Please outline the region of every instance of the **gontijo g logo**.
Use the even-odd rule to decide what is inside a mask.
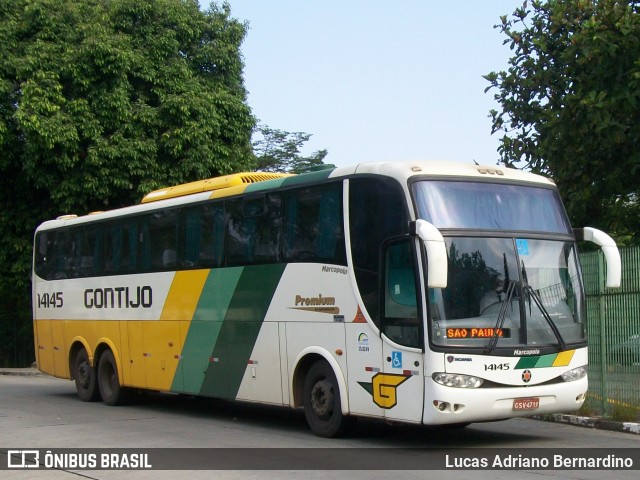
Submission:
[[[411,375],[391,374],[377,372],[372,378],[371,383],[365,382],[358,382],[364,389],[372,395],[374,403],[378,406],[385,409],[391,409],[397,405],[397,388],[403,383],[411,377]]]

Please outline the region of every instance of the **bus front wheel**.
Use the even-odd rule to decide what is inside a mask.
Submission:
[[[100,357],[98,365],[97,379],[100,393],[104,402],[108,405],[120,405],[127,402],[129,397],[129,393],[128,389],[120,385],[117,367],[113,354],[110,350],[106,350]]]
[[[334,372],[330,365],[322,360],[312,365],[305,378],[303,404],[306,421],[314,434],[321,437],[333,437],[340,436],[346,428],[347,419],[341,412],[340,392]]]
[[[73,376],[77,392],[79,397],[82,401],[91,402],[96,401],[100,399],[100,392],[98,388],[96,377],[96,368],[90,365],[88,354],[85,348],[81,348],[75,356],[73,363]]]

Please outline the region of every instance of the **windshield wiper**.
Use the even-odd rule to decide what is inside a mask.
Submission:
[[[484,353],[488,354],[494,350],[496,346],[499,339],[499,332],[502,330],[506,316],[508,306],[511,306],[511,300],[513,296],[513,292],[515,291],[516,281],[509,281],[506,291],[506,296],[505,300],[502,304],[499,312],[493,334],[487,347]]]
[[[555,323],[544,306],[538,292],[533,289],[528,283],[524,261],[522,261],[522,269],[523,291],[527,293],[529,298],[529,313],[532,317],[531,306],[531,298],[533,298],[534,302],[541,312],[543,317],[550,327],[556,338],[562,350],[566,350],[566,344],[560,332]]]

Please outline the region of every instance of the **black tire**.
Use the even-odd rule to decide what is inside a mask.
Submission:
[[[310,428],[315,435],[327,438],[340,436],[345,432],[347,425],[347,418],[342,415],[341,408],[340,392],[334,372],[330,365],[322,360],[313,364],[306,375],[304,386],[303,401],[305,417]]]
[[[108,405],[119,405],[127,403],[130,398],[130,390],[120,385],[116,362],[112,352],[107,349],[101,356],[98,364],[97,377],[100,394],[104,402]]]
[[[100,392],[98,388],[96,368],[90,365],[88,354],[85,348],[81,348],[75,356],[72,366],[73,372],[72,372],[77,392],[79,397],[82,401],[89,402],[98,401],[100,398]]]

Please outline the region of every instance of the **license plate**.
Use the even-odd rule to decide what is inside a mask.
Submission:
[[[517,411],[528,410],[534,410],[539,408],[540,400],[536,396],[532,398],[522,398],[514,399],[513,410]]]

